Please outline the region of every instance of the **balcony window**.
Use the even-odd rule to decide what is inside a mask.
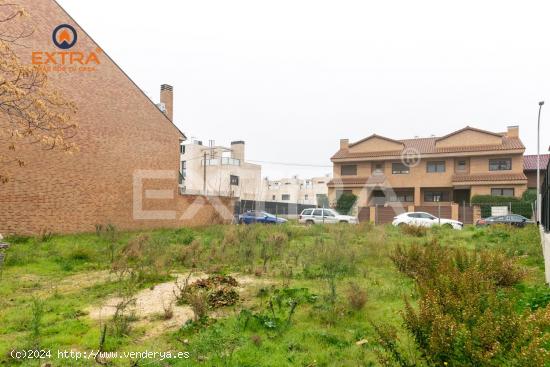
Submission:
[[[514,189],[512,188],[492,188],[491,191],[491,196],[498,196],[513,197],[514,195]]]
[[[457,162],[456,169],[458,171],[462,171],[460,172],[466,171],[466,160],[458,160]]]
[[[427,162],[427,172],[430,173],[440,173],[445,172],[445,162],[443,161],[430,161],[432,162]]]
[[[424,194],[424,201],[427,202],[446,202],[450,201],[450,196],[448,191],[425,191]]]
[[[383,174],[384,170],[384,164],[382,163],[373,163],[372,173],[375,174]]]
[[[512,163],[510,158],[503,158],[499,159],[490,159],[489,162],[489,169],[490,171],[494,171],[511,170],[512,168]]]
[[[406,165],[400,162],[394,162],[396,163],[392,163],[392,174],[407,174],[410,172],[410,168]]]
[[[288,194],[282,194],[281,199],[283,201],[289,201],[290,199],[290,195]]]
[[[342,165],[341,168],[341,175],[344,176],[353,176],[357,175],[357,165]]]
[[[389,195],[389,201],[392,202],[413,202],[414,200],[414,196],[413,192],[396,192],[394,193]]]

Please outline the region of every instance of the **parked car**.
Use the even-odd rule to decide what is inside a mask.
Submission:
[[[287,222],[287,219],[281,218],[282,217],[277,217],[271,214],[264,211],[247,211],[239,216],[239,223],[242,224],[263,223],[268,224],[281,224]]]
[[[392,223],[394,226],[405,225],[431,227],[435,225],[447,226],[456,229],[461,230],[463,227],[463,223],[455,220],[449,219],[439,218],[428,213],[424,212],[406,212],[408,213],[403,213],[395,217]]]
[[[498,224],[506,224],[511,225],[522,228],[526,225],[535,223],[531,220],[523,216],[516,214],[511,214],[509,215],[497,216],[493,216],[482,219],[480,219],[476,222],[476,226],[488,226]]]
[[[315,209],[311,208],[312,209],[304,209],[299,216],[299,223],[306,224],[328,224],[339,223],[358,224],[358,218],[353,216],[346,215],[342,215],[332,209],[323,209],[319,208]]]

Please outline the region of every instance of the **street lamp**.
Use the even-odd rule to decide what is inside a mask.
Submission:
[[[539,224],[541,220],[541,204],[540,181],[540,118],[542,106],[544,105],[544,101],[540,101],[539,104],[538,120],[537,137],[537,202],[536,200],[537,205],[537,209],[536,218],[537,224]]]

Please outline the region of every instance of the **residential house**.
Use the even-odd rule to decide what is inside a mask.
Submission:
[[[256,200],[261,194],[261,165],[250,163],[245,160],[245,141],[231,141],[230,147],[216,146],[213,142],[207,146],[203,145],[202,141],[197,140],[183,141],[180,147],[181,173],[180,190],[181,194],[196,194],[215,195],[236,198],[243,200]]]
[[[450,207],[452,203],[468,203],[473,195],[515,196],[520,197],[527,187],[527,178],[523,171],[523,155],[525,148],[519,137],[519,126],[510,126],[505,133],[490,132],[468,126],[444,136],[398,140],[374,134],[351,144],[347,139],[340,140],[340,148],[332,157],[334,178],[329,184],[329,200],[333,206],[341,192],[351,192],[358,196],[357,206],[362,207],[383,206],[400,207],[405,210],[444,205]]]
[[[267,202],[273,202],[294,203],[308,205],[314,205],[319,206],[328,205],[327,196],[328,198],[328,189],[327,185],[330,180],[330,175],[325,175],[327,176],[302,179],[297,176],[275,180],[264,179],[263,184],[263,200]]]
[[[524,172],[527,177],[528,181],[527,186],[530,189],[536,189],[537,185],[537,155],[524,155]],[[550,157],[550,154],[540,154],[540,183],[542,186],[542,183]]]

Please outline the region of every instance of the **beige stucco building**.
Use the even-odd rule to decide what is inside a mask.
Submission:
[[[330,180],[329,174],[327,176],[302,179],[297,176],[275,180],[263,179],[263,201],[273,202],[294,203],[300,204],[322,206],[327,202],[328,188],[327,184]]]
[[[245,141],[233,141],[229,147],[211,145],[206,146],[199,140],[190,140],[182,143],[180,149],[181,170],[180,183],[180,192],[184,194],[198,194],[215,195],[238,198],[242,200],[256,200],[261,194],[261,165],[245,162]]]
[[[444,136],[398,140],[376,135],[373,135],[351,144],[347,139],[340,140],[340,149],[332,157],[334,179],[328,184],[329,200],[334,205],[340,192],[351,192],[358,196],[358,207],[364,207],[392,203],[398,203],[405,207],[439,205],[443,203],[468,203],[473,195],[511,196],[520,197],[527,187],[527,178],[523,171],[523,155],[525,148],[519,137],[519,127],[510,125],[505,133],[498,133],[467,127]]]

